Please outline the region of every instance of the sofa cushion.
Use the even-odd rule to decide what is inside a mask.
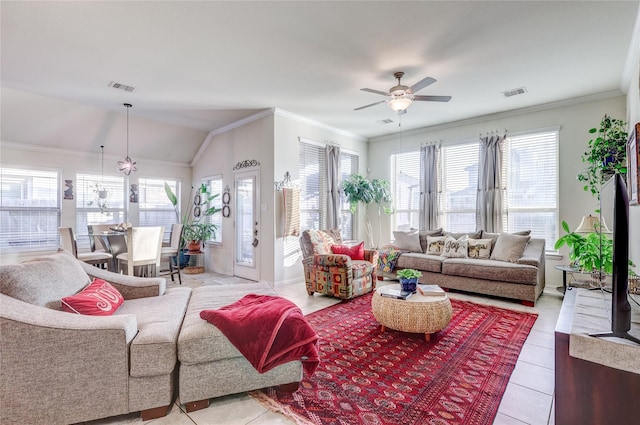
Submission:
[[[442,236],[442,228],[438,228],[440,229],[429,230],[425,230],[419,231],[419,235],[421,247],[421,252],[426,253],[427,251],[427,238],[430,237],[437,237]]]
[[[433,255],[417,253],[404,253],[400,255],[396,264],[396,269],[401,269],[410,268],[423,271],[427,271],[436,273],[440,273],[442,269],[442,262],[444,258],[438,255]]]
[[[508,234],[503,234],[498,237],[495,246],[490,257],[493,260],[506,261],[514,263],[518,261],[518,259],[522,257],[527,244],[531,238],[530,236],[524,236]]]
[[[527,230],[514,232],[510,233],[490,233],[483,230],[481,238],[484,239],[491,239],[492,242],[491,247],[491,252],[495,248],[495,244],[498,238],[501,234],[509,234],[521,236],[526,236],[530,235],[531,231],[532,230]]]
[[[132,342],[130,348],[130,375],[134,377],[142,377],[164,375],[168,374],[175,368],[177,357],[177,341],[183,319],[190,299],[191,289],[184,287],[174,287],[166,290],[165,294],[160,296],[126,300],[114,315],[132,314],[136,316],[138,327],[138,333]]]
[[[430,255],[439,255],[442,253],[444,246],[444,242],[446,238],[445,236],[427,236],[427,244],[425,252]]]
[[[77,293],[89,284],[91,280],[76,258],[63,251],[55,254],[38,258],[13,265],[0,266],[0,291],[4,294],[30,304],[61,310],[61,298]]]
[[[407,251],[412,252],[423,252],[422,247],[420,243],[419,232],[417,231],[393,231],[394,239],[393,246],[399,250]]]
[[[348,246],[335,244],[330,246],[332,253],[336,254],[340,254],[347,255],[353,260],[364,260],[364,242],[362,242],[357,245],[350,247]]]
[[[191,365],[211,362],[224,359],[242,357],[241,353],[231,344],[221,331],[204,320],[199,316],[202,310],[219,308],[237,301],[247,294],[252,293],[262,295],[278,295],[266,282],[261,283],[206,286],[195,288],[193,291],[178,340],[178,360],[184,365]]]
[[[516,264],[502,261],[460,258],[446,258],[442,264],[442,274],[459,276],[496,281],[535,285],[537,281],[537,274],[538,270],[535,266]]]
[[[444,257],[453,258],[466,258],[468,255],[468,241],[469,239],[467,235],[463,235],[458,239],[456,239],[451,236],[447,236],[445,237],[443,249],[440,255]]]
[[[125,300],[117,289],[107,282],[101,279],[94,279],[92,283],[78,293],[74,295],[62,298],[62,310],[67,312],[86,315],[101,316],[109,316],[115,313]]]
[[[491,251],[492,241],[491,239],[469,239],[468,246],[468,258],[485,259],[489,259]]]

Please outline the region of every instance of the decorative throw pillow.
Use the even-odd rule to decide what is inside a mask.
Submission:
[[[413,252],[423,252],[420,244],[419,235],[418,231],[405,232],[403,231],[393,231],[394,239],[393,246],[399,250],[403,250]]]
[[[481,238],[482,231],[472,232],[451,232],[443,231],[442,234],[444,236],[450,236],[456,239],[459,239],[464,236],[468,236],[468,238],[479,239]]]
[[[491,239],[492,243],[491,249],[491,253],[495,247],[496,242],[498,238],[501,234],[508,234],[515,235],[526,236],[530,235],[531,230],[517,231],[518,232],[508,233],[490,233],[483,230],[482,233],[481,239]]]
[[[421,251],[423,252],[427,252],[427,237],[432,236],[442,236],[442,228],[438,228],[440,229],[429,230],[425,230],[419,231],[419,236],[421,247]]]
[[[332,245],[331,248],[332,253],[336,254],[340,254],[347,255],[353,260],[364,260],[364,242],[362,242],[357,245],[351,247],[343,245]]]
[[[450,236],[445,236],[444,244],[443,249],[441,256],[445,257],[454,258],[467,258],[468,246],[468,237],[466,234],[458,239],[456,239]]]
[[[506,261],[514,263],[520,258],[521,258],[525,248],[531,237],[527,236],[507,234],[501,234],[498,238],[490,258],[493,260]]]
[[[61,302],[63,311],[85,315],[102,316],[110,316],[123,304],[124,298],[117,289],[107,282],[101,279],[96,279],[80,292],[72,296],[62,298]]]
[[[330,246],[334,243],[333,239],[327,232],[320,230],[309,229],[308,232],[309,237],[312,248],[313,254],[320,255],[324,255],[331,254]]]
[[[427,246],[426,253],[432,255],[438,255],[438,256],[442,254],[446,237],[444,236],[427,236]]]
[[[468,258],[485,259],[489,259],[490,257],[492,241],[491,239],[474,239],[470,238],[468,241]]]

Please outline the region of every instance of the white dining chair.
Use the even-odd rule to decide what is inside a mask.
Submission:
[[[157,227],[134,227],[127,229],[126,237],[127,243],[127,252],[117,255],[118,271],[123,272],[131,276],[156,277],[160,268],[160,263],[162,243],[164,230],[162,225]]]
[[[98,251],[85,253],[78,253],[76,240],[72,228],[68,227],[60,227],[59,229],[61,245],[62,248],[70,253],[80,260],[98,267],[111,270],[112,259],[112,255],[106,252],[102,252]]]
[[[171,280],[174,281],[174,274],[177,274],[180,284],[182,284],[181,279],[180,264],[179,253],[182,236],[183,226],[182,224],[173,224],[172,226],[169,245],[165,246],[163,245],[161,249],[161,262],[168,261],[169,267],[167,274],[171,276]],[[175,268],[174,265],[174,260],[175,262]]]

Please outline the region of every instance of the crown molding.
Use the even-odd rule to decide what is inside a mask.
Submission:
[[[302,123],[314,126],[351,138],[355,139],[358,141],[367,142],[369,139],[365,137],[325,124],[321,122],[317,121],[283,110],[279,108],[273,108],[275,115],[284,117],[292,119]]]
[[[478,123],[527,114],[546,111],[552,109],[571,106],[625,95],[618,90],[613,90],[592,95],[568,99],[517,109],[479,116],[467,119],[414,129],[402,132],[402,136],[407,136],[418,135],[424,133],[444,130]],[[389,134],[371,138],[368,142],[381,142],[397,139],[399,132]]]
[[[5,149],[12,149],[39,153],[59,155],[87,158],[87,156],[91,156],[100,159],[102,154],[85,151],[72,150],[20,143],[0,141],[0,150]],[[190,168],[190,164],[184,163],[147,159],[142,157],[136,157],[136,161],[140,163],[140,159],[149,164],[167,166],[174,166],[186,168]],[[111,161],[116,161],[122,158],[111,155],[105,155],[104,158]]]

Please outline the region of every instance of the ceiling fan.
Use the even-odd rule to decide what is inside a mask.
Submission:
[[[451,100],[451,96],[415,95],[416,92],[436,82],[435,78],[427,77],[410,87],[401,84],[401,79],[404,75],[404,72],[394,72],[394,77],[398,80],[398,84],[390,89],[387,93],[377,90],[366,88],[360,89],[363,91],[379,94],[387,97],[387,99],[353,109],[360,110],[382,103],[386,103],[393,110],[399,113],[406,113],[406,110],[413,101],[426,101],[447,102]]]

